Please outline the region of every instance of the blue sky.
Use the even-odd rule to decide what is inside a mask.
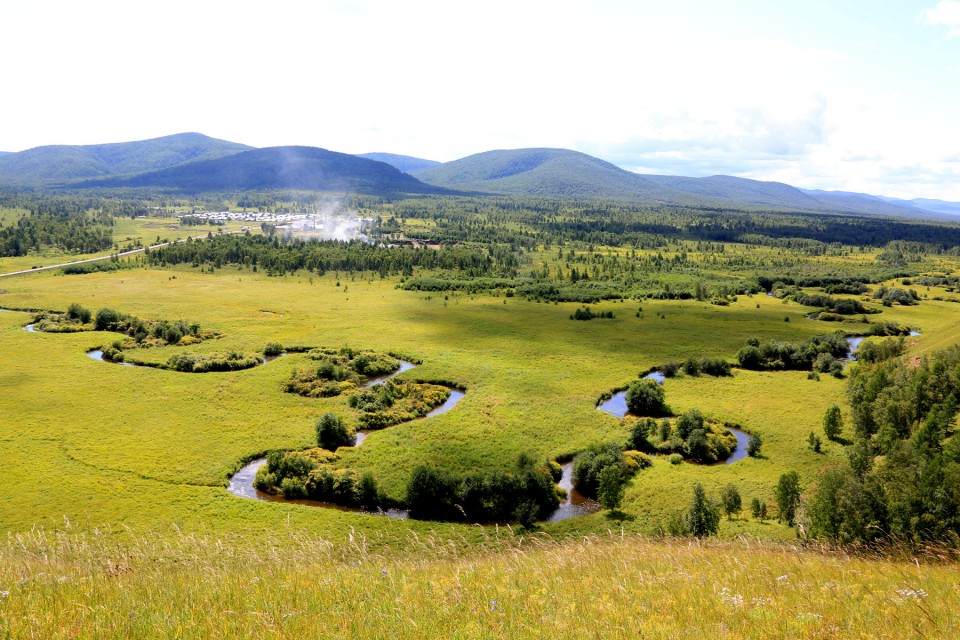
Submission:
[[[162,2],[0,0],[5,96],[0,102],[0,150],[15,151],[46,144],[83,144],[135,140],[191,130],[257,146],[307,144],[346,152],[387,151],[446,161],[489,149],[543,146],[577,149],[639,172],[701,176],[721,173],[815,188],[851,190],[896,196],[960,199],[960,0],[780,3],[745,1],[490,1],[411,0],[230,2],[173,0]]]

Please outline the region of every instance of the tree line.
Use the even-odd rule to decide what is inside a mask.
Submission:
[[[912,542],[955,540],[960,533],[960,437],[955,424],[960,394],[960,346],[955,346],[919,361],[907,362],[897,359],[861,364],[849,373],[848,392],[851,409],[850,417],[854,440],[847,448],[847,462],[825,470],[806,507],[812,535],[847,542],[905,541]],[[837,439],[839,435],[837,412],[829,410],[824,423]]]
[[[328,272],[377,273],[384,277],[391,275],[412,275],[414,268],[449,270],[477,276],[502,272],[511,273],[516,266],[512,256],[497,256],[483,248],[460,246],[445,247],[439,250],[423,248],[385,246],[359,241],[315,240],[302,240],[286,237],[245,234],[212,236],[204,240],[183,242],[145,251],[148,264],[158,266],[179,264],[208,265],[218,268],[229,265],[263,271],[271,275],[281,275],[303,270],[323,275]]]

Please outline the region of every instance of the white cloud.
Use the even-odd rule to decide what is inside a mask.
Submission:
[[[955,37],[960,36],[960,1],[954,0],[942,0],[936,6],[926,12],[925,17],[925,24],[932,26],[945,26],[949,28],[948,33],[950,37]]]
[[[629,168],[684,175],[731,174],[769,179],[789,177],[805,187],[874,179],[880,193],[899,167],[928,166],[930,176],[946,176],[944,191],[958,184],[935,160],[960,148],[960,131],[952,108],[960,102],[955,60],[944,57],[957,41],[933,43],[923,24],[960,31],[960,1],[942,2],[922,16],[909,33],[876,33],[880,20],[861,21],[859,12],[773,9],[758,13],[750,3],[701,0],[667,3],[608,0],[490,0],[481,4],[428,0],[285,1],[268,6],[254,0],[169,0],[161,4],[100,0],[82,4],[65,0],[0,0],[0,23],[14,25],[0,42],[0,59],[15,61],[4,68],[7,93],[0,103],[0,122],[15,123],[0,130],[0,150],[14,151],[41,144],[82,144],[140,139],[190,130],[258,146],[308,144],[346,152],[389,151],[446,161],[489,149],[546,146],[578,149]]]

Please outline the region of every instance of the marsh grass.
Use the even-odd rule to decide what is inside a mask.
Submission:
[[[143,269],[69,277],[39,274],[5,280],[0,307],[63,308],[75,301],[91,309],[110,307],[144,318],[190,318],[223,336],[197,345],[157,347],[136,353],[141,359],[163,364],[175,353],[255,352],[267,343],[343,346],[397,353],[421,363],[397,380],[452,380],[471,390],[451,413],[398,425],[371,435],[361,448],[343,449],[338,464],[372,474],[391,498],[401,500],[412,468],[424,462],[460,473],[508,469],[523,451],[539,458],[564,458],[593,444],[627,439],[628,427],[594,407],[598,394],[623,386],[659,363],[703,356],[731,358],[749,337],[797,341],[836,327],[804,318],[810,309],[762,295],[741,298],[723,307],[696,301],[643,301],[643,318],[619,311],[634,308],[631,302],[605,302],[596,308],[614,310],[616,318],[602,323],[571,323],[566,319],[578,304],[545,304],[513,298],[451,294],[450,301],[396,289],[397,279],[343,275],[337,288],[335,275],[271,277],[226,267],[213,274],[186,269]],[[84,352],[116,338],[113,333],[39,334],[22,331],[29,314],[0,313],[3,421],[0,425],[0,453],[8,461],[1,493],[12,508],[0,512],[0,527],[17,531],[64,517],[152,530],[174,523],[190,528],[201,522],[223,533],[246,527],[273,529],[288,518],[334,539],[347,521],[366,531],[423,530],[421,525],[286,505],[250,503],[228,495],[223,486],[243,462],[270,449],[300,449],[313,445],[315,420],[326,411],[348,412],[344,398],[304,398],[281,391],[292,370],[309,365],[306,355],[298,352],[246,371],[192,374],[107,364],[84,357]],[[685,507],[692,484],[701,481],[711,494],[732,481],[746,498],[770,499],[778,475],[796,468],[808,489],[822,466],[843,458],[841,446],[828,442],[819,456],[809,451],[806,438],[831,403],[844,404],[843,382],[826,376],[818,383],[797,372],[737,372],[725,378],[679,376],[666,381],[667,402],[676,414],[691,409],[764,436],[764,457],[725,465],[671,465],[662,457],[629,484],[624,501],[628,532],[656,533],[673,511]],[[956,339],[955,304],[926,300],[918,306],[888,309],[881,316],[922,329],[925,334],[910,341],[915,352],[929,341]],[[772,539],[792,539],[795,533],[781,525],[744,518],[723,522],[720,535],[750,534]],[[542,526],[553,534],[604,531],[610,523],[600,514]]]

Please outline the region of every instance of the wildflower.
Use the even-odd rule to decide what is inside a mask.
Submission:
[[[776,578],[777,582],[782,582],[787,580],[788,579],[788,575],[786,574],[779,576]]]
[[[894,599],[896,602],[901,603],[911,599],[920,600],[927,597],[928,594],[922,589],[915,589],[905,588],[896,590],[899,597]]]
[[[734,594],[730,592],[729,588],[723,587],[719,594],[722,601],[727,605],[738,608],[743,606],[744,599],[742,595],[738,594]]]
[[[797,619],[803,621],[810,621],[824,618],[821,614],[810,612],[805,613],[801,613],[797,615]]]
[[[9,596],[9,591],[7,590],[3,590],[5,591],[0,591],[0,600]]]

